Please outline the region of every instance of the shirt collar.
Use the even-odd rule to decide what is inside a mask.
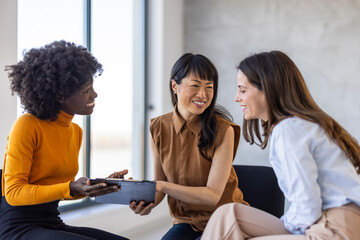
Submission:
[[[60,109],[60,113],[57,115],[57,119],[55,120],[55,124],[56,123],[62,126],[67,127],[69,126],[74,116],[74,115],[69,114],[61,110]]]
[[[201,120],[199,116],[199,115],[194,116],[193,118],[188,121],[185,121],[178,112],[177,105],[176,105],[174,110],[173,113],[173,120],[176,133],[178,134],[184,126],[186,124],[189,128],[195,135],[199,135],[199,134],[201,130]]]

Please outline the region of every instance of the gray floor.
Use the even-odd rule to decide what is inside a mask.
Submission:
[[[148,216],[140,216],[133,213],[128,206],[120,205],[101,205],[101,206],[84,209],[80,209],[60,214],[66,224],[78,226],[85,226],[97,228],[127,237],[132,240],[156,240],[161,238],[170,228],[172,224],[172,220],[169,213],[167,202],[164,201],[154,209],[152,211]]]

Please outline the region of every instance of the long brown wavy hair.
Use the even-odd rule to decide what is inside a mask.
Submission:
[[[269,118],[267,122],[259,119],[243,120],[243,135],[246,141],[259,146],[263,149],[267,146],[269,136],[274,126],[282,120],[289,117],[294,116],[316,123],[322,127],[325,131],[338,145],[346,154],[353,164],[358,173],[360,173],[360,147],[356,139],[349,134],[345,129],[319,107],[312,98],[305,83],[304,78],[295,64],[287,55],[279,51],[273,51],[269,52],[264,52],[252,55],[241,61],[237,68],[247,76],[249,83],[264,92],[269,111],[268,114]]]

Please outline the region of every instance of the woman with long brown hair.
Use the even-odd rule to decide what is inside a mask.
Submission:
[[[279,51],[271,51],[253,55],[244,59],[238,66],[237,85],[238,89],[235,99],[241,105],[244,116],[243,134],[246,141],[264,148],[270,143],[270,153],[269,160],[277,176],[279,185],[290,205],[287,211],[281,219],[254,208],[238,204],[228,204],[221,207],[213,214],[206,228],[202,239],[360,239],[360,179],[358,175],[360,171],[360,147],[357,141],[341,126],[315,103],[308,90],[300,72],[292,60],[285,54]]]

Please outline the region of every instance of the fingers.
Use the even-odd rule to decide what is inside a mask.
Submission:
[[[142,214],[139,215],[143,215],[141,216],[146,215],[150,214],[151,210],[155,207],[155,204],[151,203],[148,205],[143,209]]]
[[[106,184],[100,183],[102,184],[98,184],[91,186],[91,189],[88,189],[87,194],[88,192],[88,196],[93,197],[118,191],[119,189],[118,185],[106,186]]]
[[[124,170],[116,172],[115,172],[108,177],[111,178],[124,178],[124,174],[125,176],[128,172],[127,168],[126,170],[125,168]]]
[[[153,203],[151,203],[146,206],[144,201],[140,201],[138,205],[137,206],[135,201],[134,201],[128,206],[135,212],[133,213],[138,214],[142,216],[147,215],[148,215],[155,206],[155,204]]]

